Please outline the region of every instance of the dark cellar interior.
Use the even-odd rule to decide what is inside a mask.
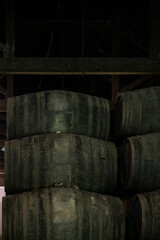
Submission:
[[[125,1],[87,0],[76,1],[70,0],[54,0],[39,1],[1,0],[0,3],[0,149],[0,186],[5,186],[5,162],[4,149],[5,143],[8,139],[7,120],[8,116],[7,99],[11,97],[51,90],[63,90],[95,96],[101,98],[108,99],[110,112],[110,127],[108,141],[115,143],[117,149],[118,161],[121,162],[122,154],[122,143],[127,139],[125,135],[118,137],[115,132],[115,112],[117,95],[135,90],[150,88],[160,86],[159,80],[160,74],[160,4],[157,0]],[[116,238],[117,239],[130,239],[135,240],[148,238],[138,238],[139,234],[133,234],[133,236],[129,236],[128,220],[129,211],[128,209],[129,201],[134,195],[141,192],[133,189],[124,189],[121,177],[122,171],[118,164],[117,183],[115,191],[113,191],[112,196],[121,198],[125,206],[126,228],[125,238]],[[12,238],[4,239],[3,240],[12,240]],[[156,230],[160,235],[160,230]]]

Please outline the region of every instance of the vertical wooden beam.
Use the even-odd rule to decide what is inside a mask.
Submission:
[[[112,42],[112,57],[118,57],[119,55],[119,32],[117,28],[113,27]],[[114,101],[116,97],[119,90],[119,76],[117,75],[112,75],[112,82],[111,86],[112,88],[112,92],[111,97],[112,95],[112,101]],[[116,22],[119,23],[119,17],[117,17]]]
[[[150,27],[151,25],[150,34],[150,57],[155,58],[160,58],[160,1],[158,0],[152,0],[150,1],[151,7],[150,6],[151,12],[151,22]]]
[[[8,98],[13,96],[13,82],[14,78],[13,75],[8,75],[7,78],[7,92],[6,97]]]

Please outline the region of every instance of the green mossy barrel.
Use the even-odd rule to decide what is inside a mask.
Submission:
[[[48,240],[106,240],[104,239],[114,240],[118,239],[123,240],[125,239],[125,217],[123,204],[121,200],[115,197],[112,197],[89,192],[64,188],[46,188],[39,191],[31,192],[27,192],[15,195],[8,196],[3,198],[3,240],[39,240],[43,239]]]
[[[91,136],[97,138],[103,139],[107,139],[108,137],[110,121],[110,114],[108,100],[101,98],[73,92],[58,90],[56,91],[48,91],[30,94],[14,97],[8,99],[7,108],[7,114],[8,136],[9,140],[23,137],[46,133],[58,132],[69,133],[73,133],[81,135]]]
[[[69,134],[44,134],[40,135],[13,140],[5,142],[5,186],[7,194],[12,194],[39,188],[57,185],[58,184],[68,187],[75,185],[82,189],[102,193],[110,193],[115,189],[117,180],[117,151],[114,143],[109,142],[99,139],[79,135]]]
[[[136,195],[131,201],[129,207],[129,239],[132,240],[159,240],[160,238],[160,190],[152,192],[150,192]]]
[[[128,189],[142,192],[143,191],[150,191],[155,190],[160,188],[160,133],[155,133],[153,134],[149,134],[127,138],[122,146],[121,151],[121,161],[122,178],[124,185],[124,187]]]
[[[140,135],[153,132],[160,131],[160,87],[153,87],[151,88],[142,89],[138,90],[124,93],[120,93],[117,97],[115,111],[115,131],[118,137],[119,136],[131,136]]]

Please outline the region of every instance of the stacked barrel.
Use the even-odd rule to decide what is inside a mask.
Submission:
[[[106,195],[104,194],[111,194],[115,191],[117,179],[117,153],[115,144],[107,141],[109,131],[110,119],[110,113],[108,101],[104,99],[77,93],[62,91],[47,91],[21,96],[13,97],[8,100],[8,141],[5,145],[5,187],[7,196],[3,198],[3,240],[30,240],[34,239],[59,240],[101,240],[108,239],[112,240],[125,238],[125,225],[124,208],[122,202],[119,198]]]
[[[124,188],[138,194],[134,196],[129,205],[129,239],[137,240],[141,239],[145,240],[160,239],[160,165],[160,87],[151,87],[153,88],[142,89],[130,92],[122,93],[117,96],[115,115],[116,120],[115,125],[117,136],[125,138],[125,140],[121,148],[121,157],[120,166],[122,179]]]

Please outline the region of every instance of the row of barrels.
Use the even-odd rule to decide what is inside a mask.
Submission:
[[[117,158],[117,151],[114,143],[107,142],[110,125],[110,113],[108,101],[104,99],[77,93],[62,91],[49,91],[14,97],[8,100],[8,139],[11,140],[6,143],[5,161],[6,181],[6,190],[7,194],[16,193],[42,187],[49,186],[59,183],[63,183],[67,187],[74,185],[78,186],[82,189],[102,193],[111,193],[115,190],[117,181],[117,169],[120,169],[124,188],[136,191],[150,191],[160,188],[160,176],[159,172],[160,158],[160,152],[159,148],[160,138],[160,133],[153,133],[139,136],[129,137],[125,140],[120,150],[120,162]],[[149,131],[158,131],[159,117],[158,92],[160,91],[160,87],[151,88],[120,94],[118,95],[115,114],[118,128],[123,135],[142,133],[141,129],[147,129],[142,132]],[[134,130],[130,133],[127,129]],[[122,106],[118,105],[120,100]]]
[[[30,94],[15,97],[8,99],[8,109],[9,113],[7,117],[8,140],[45,133],[56,132],[71,133],[89,136],[102,139],[108,139],[110,120],[110,113],[109,104],[106,99],[96,97],[83,94],[60,90],[58,91],[49,91]],[[151,88],[142,89],[135,91],[127,92],[118,94],[115,107],[115,119],[114,128],[117,136],[129,136],[142,135],[160,131],[160,87],[153,87]]]
[[[156,240],[160,239],[160,190],[136,195],[129,201],[129,221],[127,229],[125,230],[125,215],[123,203],[119,198],[85,191],[68,188],[45,188],[37,191],[27,192],[8,196],[3,198],[3,239],[24,240],[46,239],[47,240],[73,240],[77,239],[82,240],[102,240],[107,239],[114,240],[116,239],[121,240],[125,240],[125,231],[129,231],[127,239],[134,240]]]
[[[127,232],[127,239],[136,240],[134,239],[143,240],[156,240],[160,239],[160,178],[160,133],[160,87],[154,87],[152,88],[142,89],[135,91],[119,94],[117,98],[115,114],[116,123],[115,127],[117,136],[125,139],[120,150],[120,169],[123,185],[127,189],[136,192],[140,192],[141,193],[136,195],[129,201],[128,199],[128,211],[126,220]],[[153,190],[157,190],[153,192],[144,192]]]
[[[73,134],[52,134],[50,133],[8,141],[5,145],[5,187],[7,195],[41,188],[54,186],[61,183],[66,187],[71,187],[75,185],[81,189],[100,193],[111,194],[116,191],[118,175],[118,169],[120,169],[124,188],[135,192],[150,191],[160,188],[160,175],[159,171],[160,167],[160,133],[148,134],[146,135],[127,138],[121,148],[120,153],[121,151],[120,162],[118,159],[118,154],[115,144],[110,142],[99,139]]]
[[[142,166],[141,158],[143,157],[144,165],[146,161],[145,154],[139,158],[139,164],[135,155],[139,153],[136,144],[134,151],[132,141],[127,140],[122,147],[125,154],[119,164],[117,158],[117,151],[114,144],[106,141],[108,137],[110,121],[109,105],[107,100],[95,97],[74,93],[62,91],[51,91],[40,93],[32,94],[11,98],[8,102],[8,136],[9,140],[6,144],[5,159],[6,164],[5,168],[6,172],[6,190],[7,194],[17,194],[5,197],[3,211],[4,225],[3,232],[10,235],[4,235],[4,239],[20,239],[20,233],[24,235],[23,239],[33,239],[42,228],[42,232],[37,238],[51,239],[54,233],[55,239],[71,239],[71,232],[74,236],[74,239],[124,239],[125,232],[122,219],[124,215],[124,211],[123,207],[120,215],[113,215],[120,207],[116,201],[122,202],[118,198],[101,195],[93,193],[85,192],[81,195],[83,191],[70,189],[68,187],[76,187],[84,190],[111,194],[116,188],[118,166],[122,171],[124,186],[131,189],[137,189],[135,182],[139,176],[141,182],[141,188],[149,175],[140,175]],[[153,155],[147,159],[148,173],[151,165],[157,173],[157,177],[155,182],[149,180],[150,184],[146,184],[146,190],[152,189],[155,184],[159,180],[158,171],[156,168],[156,162]],[[17,232],[18,221],[23,222],[20,232]],[[116,231],[112,231],[112,226],[120,224]],[[67,188],[57,189],[52,187],[60,185]],[[85,229],[82,223],[87,221],[89,224]],[[64,214],[64,219],[59,216],[61,209]],[[97,222],[98,226],[96,232],[93,220]],[[134,140],[135,144],[139,141],[143,146],[143,140]],[[64,224],[62,220],[66,221],[69,217],[69,223]],[[83,194],[87,195],[88,205],[86,206],[87,201]],[[109,228],[106,227],[106,218],[109,224]],[[21,192],[33,190],[33,192],[23,193]],[[66,204],[65,195],[68,199],[69,203]],[[23,226],[26,226],[25,218],[27,220],[28,228]],[[118,112],[116,115],[118,120],[120,115]],[[95,218],[94,213],[97,214],[98,219]],[[111,207],[110,198],[114,207]],[[84,208],[86,213],[88,210],[88,215],[83,212]],[[67,229],[73,225],[73,229]],[[50,219],[49,227],[47,222]],[[47,204],[47,200],[52,206]],[[83,203],[77,205],[79,201]],[[101,209],[103,214],[99,214]],[[26,215],[22,212],[26,210]],[[63,200],[61,205],[58,203]],[[54,210],[55,211],[52,219],[52,215]],[[35,220],[36,224],[32,224]],[[77,234],[78,238],[73,234]],[[92,221],[89,220],[93,217]],[[123,224],[121,225],[118,220]]]

